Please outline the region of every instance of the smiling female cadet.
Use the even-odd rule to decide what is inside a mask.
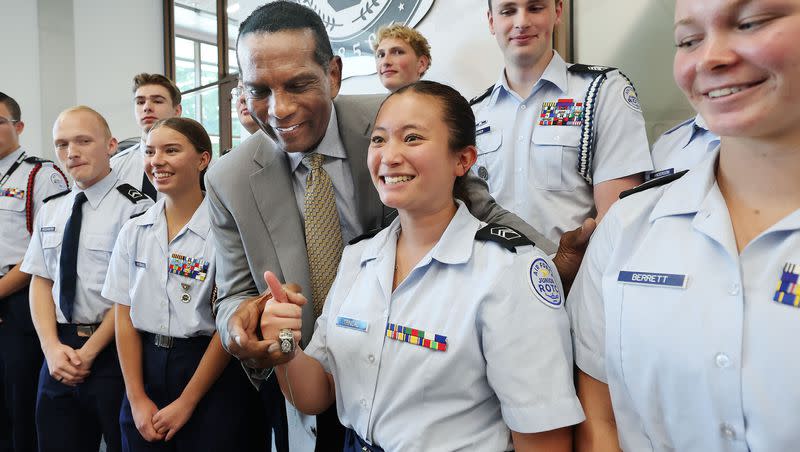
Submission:
[[[653,181],[657,188],[643,189],[616,203],[596,231],[567,304],[572,315],[580,396],[588,416],[577,437],[583,450],[678,451],[797,451],[800,366],[797,349],[800,311],[800,127],[800,0],[703,1],[677,0],[675,16],[675,79],[693,106],[722,141],[718,153],[670,184]]]
[[[306,351],[297,350],[292,360],[275,368],[285,396],[302,411],[315,414],[336,401],[340,420],[349,430],[344,450],[432,451],[467,450],[570,450],[571,434],[568,427],[582,421],[584,416],[573,389],[567,313],[563,310],[559,278],[550,259],[511,228],[483,224],[469,213],[465,204],[454,198],[460,179],[476,160],[474,118],[467,101],[451,88],[434,82],[423,81],[404,87],[388,97],[378,115],[368,155],[368,168],[383,203],[398,210],[398,218],[385,230],[345,249],[339,270]],[[292,329],[299,336],[301,295],[283,293],[273,274],[267,273],[277,300],[268,302],[262,321],[263,330]],[[280,345],[291,347],[291,340],[284,339]]]
[[[121,231],[111,259],[103,294],[116,303],[116,331],[120,361],[126,386],[126,394],[120,414],[124,450],[216,451],[250,449],[245,440],[244,408],[248,389],[252,398],[256,396],[239,367],[222,348],[212,317],[215,248],[202,189],[202,177],[211,159],[211,142],[202,125],[188,118],[171,118],[155,123],[147,136],[145,155],[145,171],[157,190],[164,195],[150,210],[128,222]]]

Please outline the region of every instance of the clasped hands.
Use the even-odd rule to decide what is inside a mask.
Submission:
[[[302,315],[302,308],[307,302],[298,285],[293,283],[282,285],[273,272],[268,271],[263,274],[269,290],[263,294],[246,300],[239,306],[229,320],[229,336],[227,343],[229,351],[249,367],[258,369],[263,368],[270,368],[287,362],[293,358],[296,351],[291,353],[283,353],[280,348],[279,335],[281,330],[288,329],[292,331],[295,344],[299,344],[301,339]]]

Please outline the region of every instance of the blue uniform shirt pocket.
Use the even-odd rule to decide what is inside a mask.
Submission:
[[[562,177],[565,171],[572,171],[577,172],[578,152],[580,141],[580,126],[536,126],[533,131],[532,138],[532,149],[533,184],[538,188],[554,191],[565,190],[572,190],[576,187],[573,182],[575,178]]]

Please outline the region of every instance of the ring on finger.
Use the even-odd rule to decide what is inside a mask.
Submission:
[[[284,354],[288,354],[294,352],[294,336],[291,329],[286,328],[279,330],[279,335],[278,337],[280,345],[281,352]]]

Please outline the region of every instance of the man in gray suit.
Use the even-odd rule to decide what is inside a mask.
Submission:
[[[217,326],[225,348],[244,363],[253,379],[266,378],[275,364],[285,359],[276,346],[277,331],[260,334],[260,316],[267,298],[264,271],[271,270],[282,280],[296,283],[309,302],[302,310],[303,343],[310,341],[314,322],[304,222],[305,181],[309,171],[302,162],[304,155],[313,152],[324,155],[323,166],[332,182],[343,241],[347,242],[358,235],[389,224],[395,213],[382,204],[372,183],[366,164],[369,136],[382,96],[337,96],[340,87],[342,62],[338,56],[334,56],[322,21],[313,11],[296,3],[278,1],[259,8],[240,25],[237,52],[248,108],[261,129],[210,169],[206,178],[212,225],[218,245],[217,282],[218,291]],[[555,247],[521,220],[495,204],[482,180],[472,175],[468,190],[473,214],[484,221],[509,225],[527,235],[543,249],[553,252]],[[316,440],[317,450],[331,450],[343,444],[343,434],[335,416],[335,405],[327,415],[318,416],[318,425],[307,429]],[[303,432],[293,430],[290,419],[290,442],[294,448]],[[592,230],[587,230],[577,241],[583,244]],[[563,254],[557,262],[570,260]]]

